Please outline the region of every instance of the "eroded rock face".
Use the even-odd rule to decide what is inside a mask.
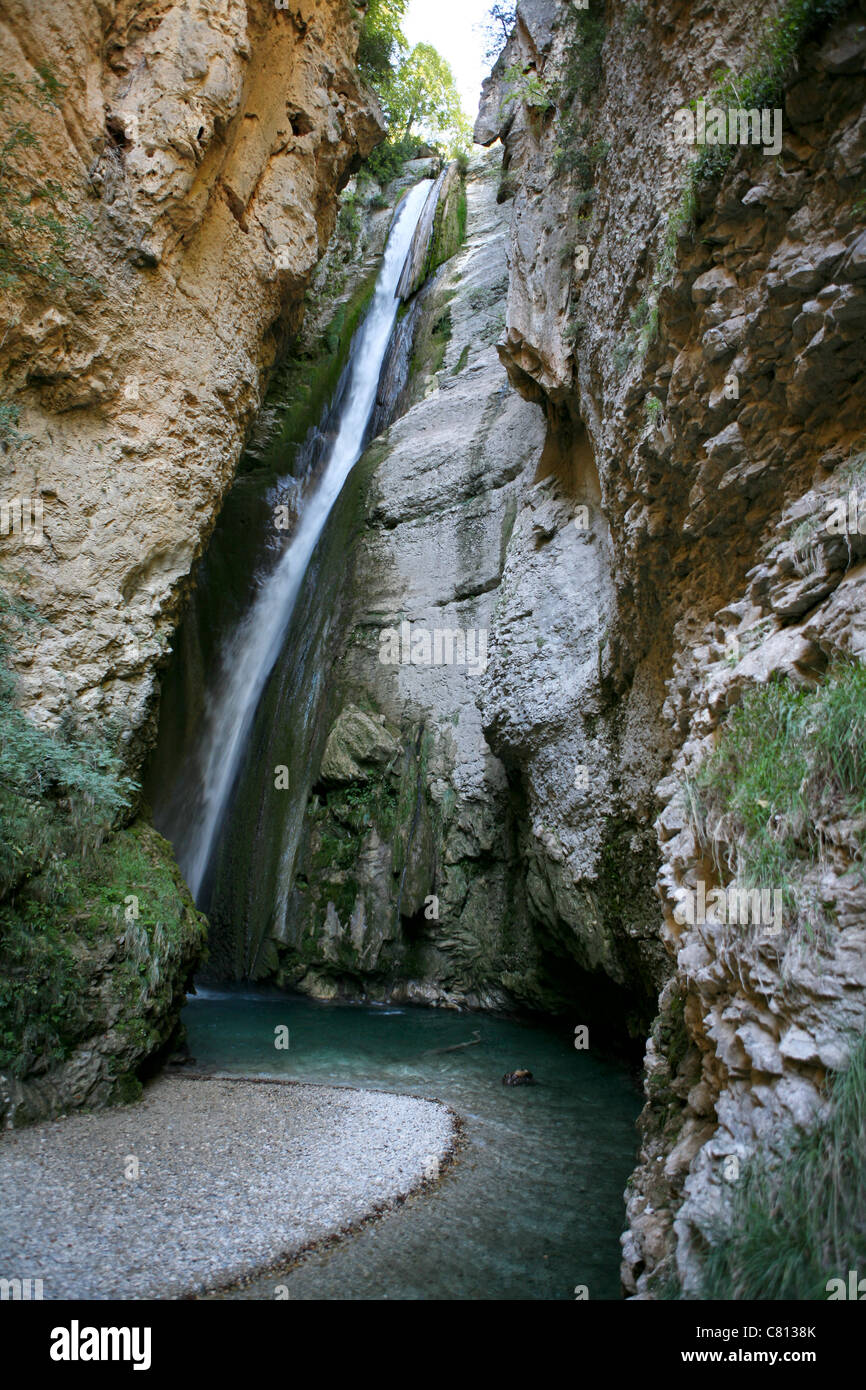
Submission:
[[[499,160],[496,156],[475,162],[466,180],[467,235],[464,247],[444,263],[421,293],[425,300],[406,394],[416,402],[371,447],[358,469],[367,470],[365,517],[346,586],[351,596],[344,653],[332,672],[343,703],[328,737],[298,863],[300,886],[287,917],[287,938],[279,947],[283,978],[318,996],[338,991],[393,999],[493,1007],[538,989],[537,956],[523,901],[514,835],[517,822],[505,770],[485,740],[477,703],[509,534],[521,495],[534,475],[544,438],[541,412],[511,389],[493,346],[502,329],[507,211],[495,203]]]
[[[353,67],[358,31],[350,8],[333,0],[302,0],[277,9],[270,0],[105,5],[79,0],[47,8],[11,1],[0,20],[2,64],[28,80],[37,64],[49,62],[64,85],[60,111],[33,117],[41,148],[30,156],[33,175],[55,177],[69,192],[68,211],[88,216],[93,230],[75,237],[73,267],[99,284],[76,283],[59,297],[28,282],[9,301],[11,324],[0,345],[5,397],[21,408],[20,430],[27,438],[3,457],[2,496],[42,498],[45,541],[37,548],[14,536],[4,541],[4,562],[27,575],[27,597],[46,618],[33,644],[15,652],[23,699],[36,720],[54,722],[71,697],[100,721],[111,716],[126,724],[135,763],[150,712],[156,667],[167,651],[186,576],[213,523],[277,347],[298,324],[304,288],[333,230],[337,193],[358,161],[382,136],[381,116]]]
[[[42,621],[19,631],[10,652],[22,706],[33,720],[51,727],[72,706],[93,724],[118,728],[133,772],[149,739],[158,668],[168,649],[189,571],[213,524],[278,347],[300,326],[303,293],[333,230],[338,190],[384,132],[375,100],[360,87],[354,63],[358,26],[350,8],[333,0],[304,0],[277,8],[270,0],[98,2],[73,0],[46,8],[12,0],[0,17],[0,66],[27,84],[47,63],[62,85],[58,111],[23,108],[39,143],[18,153],[28,184],[50,178],[64,187],[66,218],[86,217],[91,227],[74,234],[68,259],[73,278],[64,289],[28,276],[4,294],[0,357],[3,405],[18,408],[20,438],[0,455],[0,503],[21,497],[42,506],[42,543],[16,529],[2,540],[3,587],[17,587]],[[142,1068],[171,1041],[192,972],[202,959],[205,929],[174,862],[171,847],[141,819],[112,833],[94,861],[74,866],[75,907],[64,901],[46,940],[28,926],[44,892],[38,875],[2,905],[4,970],[20,988],[5,1000],[8,1019],[30,988],[34,1004],[12,1065],[0,1079],[0,1117],[13,1124],[134,1096]],[[55,1019],[60,1041],[44,1030]]]
[[[502,334],[509,204],[497,197],[501,174],[496,153],[472,166],[466,184],[468,240],[411,302],[404,323],[413,325],[411,376],[400,395],[410,406],[367,453],[367,522],[350,575],[350,636],[335,674],[344,703],[330,733],[300,855],[298,888],[280,943],[282,978],[317,993],[336,979],[343,990],[437,1002],[494,1005],[516,1000],[541,1008],[581,1007],[609,981],[652,1005],[664,971],[648,852],[655,845],[648,809],[626,809],[614,775],[602,787],[597,770],[619,757],[631,759],[630,789],[640,786],[648,807],[656,763],[642,751],[637,724],[652,700],[643,689],[624,718],[596,688],[614,599],[607,532],[585,435],[564,464],[562,437],[545,443],[543,414],[509,386],[494,344]],[[377,768],[346,755],[361,727],[359,705],[367,709],[367,737],[382,719],[402,750]]]
[[[780,1149],[787,1135],[814,1122],[826,1069],[846,1063],[848,1030],[862,1031],[864,948],[860,891],[843,872],[861,833],[853,824],[827,827],[834,849],[811,888],[830,927],[808,949],[791,927],[779,937],[677,922],[673,911],[700,878],[715,883],[681,790],[745,691],[781,675],[812,686],[836,656],[862,656],[864,627],[861,540],[802,527],[849,489],[842,467],[863,441],[863,221],[857,193],[865,166],[866,30],[857,4],[805,48],[785,96],[780,156],[738,150],[722,178],[699,189],[696,234],[672,221],[692,151],[672,139],[672,112],[711,91],[717,67],[743,68],[745,40],[738,7],[663,4],[608,16],[597,74],[574,109],[584,162],[563,158],[563,123],[538,90],[555,93],[581,52],[579,15],[553,3],[526,9],[484,92],[476,134],[485,143],[501,135],[513,204],[508,319],[499,352],[516,387],[545,408],[550,482],[568,501],[557,511],[540,490],[535,524],[515,525],[502,585],[513,584],[513,620],[493,640],[482,709],[493,749],[517,760],[540,814],[529,884],[541,879],[560,924],[571,906],[555,896],[568,857],[591,875],[618,805],[646,848],[637,881],[656,875],[663,920],[641,918],[642,951],[660,934],[670,966],[646,1055],[642,1159],[629,1187],[623,1281],[631,1296],[648,1297],[672,1273],[689,1294],[699,1290],[701,1246],[725,1204],[725,1159]],[[527,673],[533,607],[544,614],[544,644],[555,647],[564,628],[577,632],[582,661],[567,666],[553,655],[545,687]],[[580,821],[563,771],[569,759],[591,771]],[[587,920],[577,933],[609,972],[618,965]],[[589,517],[578,537],[568,529],[569,515],[583,502]],[[576,681],[570,697],[562,684],[565,669]]]

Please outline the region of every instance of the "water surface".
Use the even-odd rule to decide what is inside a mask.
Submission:
[[[464,1121],[465,1147],[434,1190],[421,1193],[330,1250],[310,1255],[293,1269],[268,1275],[228,1297],[274,1299],[276,1284],[286,1285],[290,1299],[573,1300],[575,1285],[587,1285],[591,1300],[619,1298],[619,1238],[624,1222],[623,1191],[637,1151],[635,1121],[642,1104],[632,1065],[598,1048],[576,1051],[569,1027],[431,1009],[323,1004],[291,996],[240,990],[230,993],[204,993],[190,1000],[184,1013],[191,1051],[199,1063],[229,1072],[267,1074],[305,1081],[393,1090],[450,1103]],[[504,1072],[529,1067],[539,1084],[514,1088],[501,1084]],[[275,1049],[275,1029],[288,1026],[290,1047]],[[479,1034],[479,1044],[454,1052],[437,1052]]]

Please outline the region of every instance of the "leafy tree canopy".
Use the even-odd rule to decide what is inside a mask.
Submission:
[[[358,65],[363,75],[379,94],[390,79],[394,68],[408,51],[409,46],[401,27],[408,0],[369,0],[361,29],[358,51]]]
[[[463,110],[450,65],[432,45],[420,41],[398,65],[383,94],[390,127],[395,137],[406,139],[413,133],[451,145],[468,143],[469,125]]]

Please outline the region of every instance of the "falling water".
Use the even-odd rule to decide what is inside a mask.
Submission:
[[[178,858],[194,896],[199,895],[220,830],[259,700],[280,652],[302,582],[330,512],[364,446],[384,358],[393,329],[399,303],[397,288],[416,228],[432,184],[423,180],[408,192],[395,216],[371,304],[352,345],[347,388],[344,392],[332,444],[310,495],[306,498],[298,523],[278,563],[260,584],[251,607],[222,649],[218,677],[209,693],[202,729],[192,756],[195,783],[183,833],[175,841]]]

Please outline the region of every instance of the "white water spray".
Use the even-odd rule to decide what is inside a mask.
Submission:
[[[395,294],[415,230],[432,184],[424,180],[410,190],[399,209],[388,240],[370,308],[352,346],[349,380],[334,440],[314,491],[306,500],[297,527],[277,565],[261,584],[251,607],[221,652],[220,679],[212,690],[195,758],[198,773],[195,806],[178,848],[178,858],[194,897],[199,894],[262,692],[279,655],[303,579],[328,516],[362,450],[367,426],[374,406],[378,381],[400,303]]]

